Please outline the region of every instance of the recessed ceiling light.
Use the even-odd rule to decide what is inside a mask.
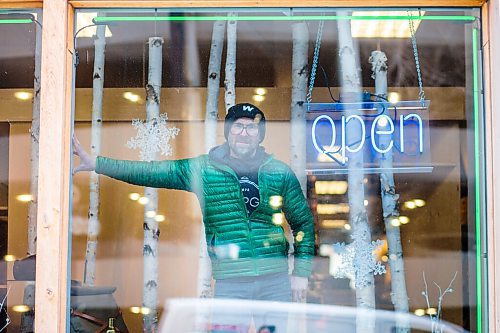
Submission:
[[[135,201],[139,200],[141,196],[140,195],[139,193],[130,193],[129,196],[130,199],[134,201]]]
[[[400,100],[400,94],[396,92],[390,92],[388,95],[388,99],[390,103],[395,104],[399,102]]]
[[[30,307],[26,305],[16,305],[12,307],[12,311],[20,313],[24,313],[29,311],[30,309]]]
[[[410,219],[406,216],[399,216],[399,218],[398,219],[401,224],[406,224],[410,222]]]
[[[267,91],[265,88],[259,88],[255,89],[255,94],[263,96],[264,95],[268,92]]]
[[[23,202],[30,202],[32,199],[32,195],[30,194],[21,194],[16,197],[17,200]]]
[[[4,261],[8,262],[12,262],[16,260],[16,257],[14,255],[8,254],[4,256]]]
[[[138,200],[139,204],[143,205],[147,205],[145,204],[149,203],[149,198],[145,197],[140,197]]]
[[[316,181],[315,184],[315,190],[316,194],[331,194],[342,195],[346,193],[347,191],[348,185],[347,181]]]
[[[135,103],[140,101],[140,96],[131,92],[125,92],[123,95],[124,98],[130,101]]]
[[[422,207],[426,205],[426,202],[424,200],[420,199],[414,199],[413,201],[417,207]]]
[[[261,102],[265,100],[265,96],[261,95],[253,95],[253,97],[252,97],[254,101],[259,102]]]
[[[165,216],[163,215],[156,215],[155,217],[155,221],[158,222],[164,222],[165,220]]]
[[[17,99],[24,100],[30,100],[32,98],[33,94],[31,92],[19,91],[17,92],[15,92],[14,95]]]

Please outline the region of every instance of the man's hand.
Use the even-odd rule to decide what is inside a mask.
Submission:
[[[81,171],[95,171],[96,159],[88,154],[83,148],[78,140],[74,135],[73,138],[73,153],[78,156],[79,156],[81,164],[73,169],[73,174],[74,174]]]
[[[299,303],[305,303],[306,301],[307,292],[308,284],[308,278],[304,277],[301,277],[292,275],[290,279],[291,280],[292,298],[293,301]]]

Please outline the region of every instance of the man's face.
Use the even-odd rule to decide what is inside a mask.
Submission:
[[[230,155],[233,157],[242,159],[243,158],[253,157],[260,142],[259,124],[250,118],[239,118],[231,126],[228,136],[228,142],[230,149]]]

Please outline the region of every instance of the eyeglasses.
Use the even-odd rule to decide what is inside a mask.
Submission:
[[[252,124],[244,125],[240,123],[235,123],[231,126],[230,132],[234,135],[240,135],[243,131],[245,129],[248,135],[251,136],[257,136],[259,133],[259,126],[256,124]]]

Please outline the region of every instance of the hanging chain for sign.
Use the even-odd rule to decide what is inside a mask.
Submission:
[[[312,69],[311,67],[311,72],[309,84],[309,88],[308,92],[306,96],[307,106],[307,111],[310,111],[310,103],[312,99],[312,93],[314,85],[315,80],[318,61],[319,57],[319,53],[321,44],[321,40],[323,31],[324,22],[323,20],[319,22],[314,51]]]
[[[415,62],[418,79],[419,89],[419,98],[423,106],[425,99],[425,94],[423,88],[421,73],[419,58],[416,39],[414,26],[412,17],[412,13],[408,11],[409,21],[409,26],[411,35],[411,39],[413,51]]]

